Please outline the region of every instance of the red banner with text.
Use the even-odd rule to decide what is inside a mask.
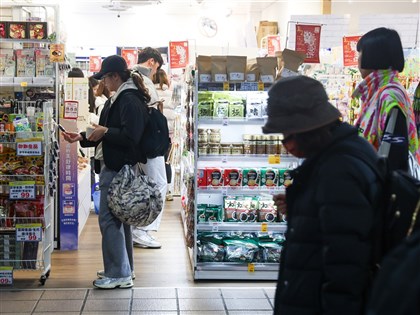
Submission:
[[[343,65],[346,66],[357,66],[358,64],[358,53],[356,48],[357,46],[357,42],[360,40],[361,36],[347,36],[343,37]]]
[[[189,59],[189,52],[188,41],[180,41],[176,42],[170,42],[169,45],[170,63],[170,67],[171,69],[180,68],[184,68],[188,65]]]
[[[275,52],[278,51],[280,51],[280,36],[276,35],[268,35],[267,38],[267,46],[268,56],[275,56]]]
[[[121,51],[121,55],[125,60],[127,64],[128,69],[132,69],[138,62],[138,50],[136,49],[122,49]]]
[[[296,24],[296,42],[295,51],[305,53],[306,57],[303,63],[319,63],[320,61],[319,57],[320,43],[321,29],[321,25],[310,25]]]

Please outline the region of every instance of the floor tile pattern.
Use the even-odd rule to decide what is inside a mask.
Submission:
[[[274,288],[261,288],[257,287],[239,288],[213,288],[202,287],[194,288],[142,288],[107,290],[89,289],[58,289],[10,290],[4,289],[0,290],[0,314],[4,315],[15,314],[36,315],[40,314],[49,315],[172,315],[271,315],[273,311]]]

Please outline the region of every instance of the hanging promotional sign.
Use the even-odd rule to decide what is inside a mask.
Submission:
[[[306,57],[303,63],[319,63],[320,61],[319,57],[320,43],[321,29],[321,25],[310,25],[296,24],[296,44],[295,51],[305,53]]]
[[[101,67],[102,60],[101,56],[90,56],[89,59],[89,70],[90,72],[94,72],[96,73],[100,71]]]
[[[65,60],[65,48],[64,44],[50,44],[50,61],[53,62],[64,62]]]
[[[267,44],[268,56],[275,56],[275,52],[278,51],[280,51],[281,47],[280,46],[280,36],[276,35],[268,35],[267,38]]]
[[[357,46],[357,42],[360,40],[361,36],[347,36],[343,37],[343,65],[346,66],[357,66],[358,64],[358,53],[356,48]]]
[[[128,69],[132,69],[138,62],[138,50],[136,49],[122,49],[121,51],[121,55],[125,60],[127,64]]]
[[[170,63],[170,67],[171,69],[180,68],[184,68],[188,65],[189,59],[189,52],[188,41],[180,41],[176,42],[170,42],[169,45]]]

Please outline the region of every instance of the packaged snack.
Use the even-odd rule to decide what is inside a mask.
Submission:
[[[225,246],[225,261],[230,262],[235,262],[248,263],[253,262],[256,255],[259,249],[257,244],[254,240],[248,239],[226,239],[222,241]]]
[[[246,67],[247,57],[245,56],[227,56],[227,70],[228,78],[229,82],[235,83],[240,82],[244,82],[245,80]]]
[[[259,80],[263,82],[264,83],[274,83],[276,77],[277,67],[277,58],[275,57],[257,57],[257,61],[259,68],[260,72],[260,76]]]
[[[230,101],[226,100],[219,99],[214,102],[213,111],[213,115],[211,115],[215,118],[223,118],[228,117],[229,113],[229,102]]]
[[[205,204],[198,204],[197,207],[197,221],[198,223],[202,223],[206,222],[206,211],[207,205]]]
[[[17,49],[16,51],[15,49],[16,59],[16,76],[19,77],[34,77],[35,75],[35,53],[33,49]]]
[[[213,100],[207,100],[205,101],[200,101],[198,104],[198,117],[212,117],[213,115]]]
[[[277,210],[273,201],[272,197],[261,196],[259,199],[259,207],[258,216],[259,222],[274,222],[278,221],[277,216]]]
[[[9,22],[9,27],[8,38],[15,39],[26,39],[27,37],[27,23],[25,22]]]
[[[224,216],[224,220],[228,222],[236,222],[237,220],[236,209],[236,205],[237,201],[236,197],[232,196],[225,196],[224,199],[224,211],[225,215]]]
[[[242,101],[233,101],[229,103],[229,118],[243,118],[244,116],[244,105]]]
[[[227,74],[227,65],[226,67],[227,57],[225,56],[212,56],[211,59],[211,70],[212,82],[224,82],[228,81]]]
[[[0,38],[7,38],[7,22],[1,21],[0,22]]]
[[[218,187],[223,186],[223,172],[221,168],[208,168],[206,169],[207,179],[207,186],[209,186]]]
[[[256,59],[251,59],[247,61],[246,77],[246,81],[249,82],[257,82],[257,81],[259,77],[259,67],[257,63]]]
[[[244,168],[242,172],[242,186],[254,187],[258,187],[260,183],[260,171],[259,169],[251,168]]]
[[[205,212],[205,221],[208,222],[222,222],[223,220],[223,210],[222,206],[216,205],[207,205]]]
[[[0,80],[3,81],[5,80],[2,80],[6,77],[14,77],[15,75],[15,58],[14,54],[13,49],[0,49]]]
[[[28,22],[27,25],[28,25],[29,35],[28,39],[33,39],[37,40],[46,39],[47,37],[47,23],[45,22]]]
[[[212,67],[211,60],[212,58],[209,56],[205,56],[199,55],[196,60],[197,67],[198,73],[198,82],[206,83],[211,82],[211,71]]]
[[[52,77],[54,74],[54,64],[50,61],[49,54],[50,53],[48,49],[38,49],[36,50],[35,51],[35,59],[36,77]]]

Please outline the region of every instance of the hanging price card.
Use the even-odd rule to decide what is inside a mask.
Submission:
[[[42,239],[42,224],[40,223],[34,223],[32,224],[16,224],[16,241],[41,241]]]
[[[265,222],[264,221],[261,225],[261,232],[268,232],[268,224]]]
[[[10,192],[9,193],[9,199],[16,200],[32,200],[36,198],[35,189],[35,182],[33,181],[19,181],[15,182],[10,182],[9,185]]]
[[[264,82],[260,81],[258,83],[258,91],[264,91]]]
[[[271,164],[279,164],[280,162],[280,155],[276,154],[274,155],[269,155],[268,158],[268,163]]]
[[[249,263],[248,266],[248,272],[255,272],[255,265],[253,263]]]
[[[223,90],[225,91],[229,91],[229,82],[223,82]]]
[[[219,223],[217,222],[210,222],[210,224],[212,227],[212,232],[218,232],[219,228]]]
[[[0,266],[0,285],[12,285],[13,283],[13,267],[7,266]]]
[[[26,81],[20,83],[21,88],[22,87],[27,87],[28,86],[28,82],[24,82]]]
[[[42,154],[42,142],[40,141],[31,141],[29,142],[17,142],[16,149],[17,147],[16,154],[16,155],[21,156],[41,156]]]

